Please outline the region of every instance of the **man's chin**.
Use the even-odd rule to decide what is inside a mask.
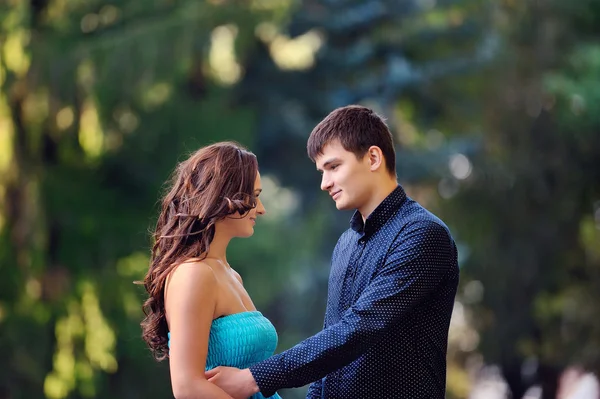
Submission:
[[[343,211],[351,209],[351,207],[347,206],[349,205],[342,202],[336,202],[336,208],[341,211]]]

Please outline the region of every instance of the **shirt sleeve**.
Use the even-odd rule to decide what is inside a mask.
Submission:
[[[321,399],[322,397],[322,379],[319,379],[311,384],[308,389],[306,399]]]
[[[388,328],[401,320],[404,316],[428,297],[455,271],[456,261],[456,249],[447,229],[434,221],[418,221],[409,226],[396,238],[388,253],[385,263],[379,270],[353,306],[346,311],[339,322],[330,326],[286,351],[271,357],[251,367],[250,370],[262,394],[268,397],[279,389],[303,386],[347,365],[364,353],[382,337]]]

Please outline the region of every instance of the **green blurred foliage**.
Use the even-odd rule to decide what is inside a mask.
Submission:
[[[147,398],[171,396],[167,365],[154,362],[139,336],[143,290],[132,281],[141,279],[148,265],[149,237],[163,185],[177,161],[202,145],[222,140],[238,140],[259,155],[267,213],[252,239],[233,241],[228,260],[239,271],[255,303],[278,327],[281,351],[318,330],[322,324],[330,253],[340,232],[346,228],[350,213],[339,213],[318,189],[319,177],[305,154],[305,141],[313,126],[335,106],[362,101],[387,115],[397,137],[399,178],[414,197],[447,219],[460,245],[463,276],[459,300],[465,304],[470,325],[463,337],[480,337],[479,345],[451,344],[449,352],[448,398],[467,398],[471,361],[481,353],[486,362],[500,364],[515,396],[537,382],[550,394],[558,372],[569,364],[580,363],[600,373],[600,324],[597,319],[600,287],[600,135],[600,119],[594,111],[600,100],[600,48],[595,40],[600,12],[599,1],[535,2],[456,0],[391,2],[253,0],[242,4],[220,0],[197,2],[186,0],[83,2],[71,0],[10,0],[0,4],[0,269],[0,349],[4,355],[0,384],[0,399],[71,398]],[[538,372],[522,376],[522,364],[535,358]],[[285,398],[303,397],[301,389],[283,392]]]
[[[599,338],[600,326],[593,315],[598,313],[600,226],[599,202],[600,190],[600,150],[599,121],[593,109],[598,102],[598,46],[588,40],[589,31],[598,29],[580,18],[592,19],[598,3],[581,1],[567,5],[557,2],[506,5],[505,12],[512,25],[505,24],[506,43],[502,59],[482,72],[491,80],[478,88],[481,105],[477,108],[483,134],[482,151],[472,158],[472,172],[468,179],[454,181],[454,197],[442,205],[444,215],[456,229],[462,242],[469,244],[464,263],[462,300],[470,306],[474,324],[481,336],[480,350],[488,362],[500,365],[514,396],[520,398],[532,383],[543,387],[544,398],[555,398],[558,377],[567,365],[580,365],[596,373],[600,373]],[[524,364],[536,365],[526,370]]]

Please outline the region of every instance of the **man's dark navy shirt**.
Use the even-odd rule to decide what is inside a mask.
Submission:
[[[281,388],[299,387],[314,381],[308,392],[307,398],[350,399],[378,398],[413,399],[441,399],[445,397],[448,330],[459,278],[456,246],[446,225],[439,219],[407,196],[400,185],[374,211],[364,222],[358,211],[353,216],[350,229],[343,233],[334,249],[328,288],[328,300],[323,330],[293,347],[251,367],[251,371],[263,396],[268,397]]]

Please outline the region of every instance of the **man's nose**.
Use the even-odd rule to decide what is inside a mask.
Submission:
[[[331,188],[332,184],[332,183],[326,174],[323,174],[321,184],[321,189],[325,191],[327,191]]]

